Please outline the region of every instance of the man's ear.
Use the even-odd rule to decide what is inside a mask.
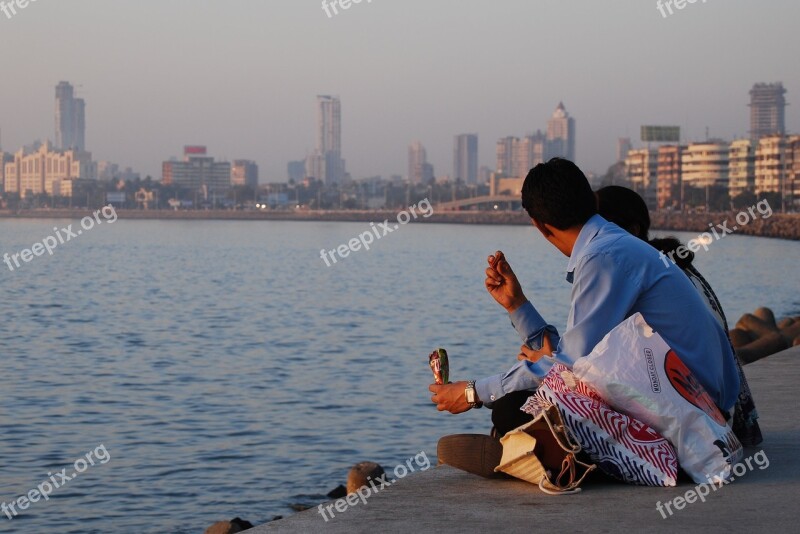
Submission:
[[[554,234],[549,230],[548,225],[541,223],[535,219],[531,218],[532,224],[542,233],[545,238],[547,238]]]

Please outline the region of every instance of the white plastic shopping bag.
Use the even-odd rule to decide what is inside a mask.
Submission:
[[[521,410],[536,417],[545,407],[556,405],[561,412],[563,421],[570,433],[601,471],[613,477],[628,483],[651,486],[675,486],[678,472],[677,455],[672,445],[654,430],[641,422],[612,409],[599,395],[584,383],[577,380],[566,366],[556,363]]]
[[[615,409],[647,424],[670,441],[675,448],[680,466],[698,483],[729,478],[732,467],[743,457],[743,447],[710,396],[679,357],[647,323],[641,314],[637,313],[624,321],[614,329],[597,345],[589,356],[580,359],[572,366],[575,376],[593,388]]]

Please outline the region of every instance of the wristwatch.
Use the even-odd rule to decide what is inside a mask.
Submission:
[[[478,396],[475,390],[475,381],[473,380],[468,382],[465,391],[465,397],[467,402],[471,408],[480,408],[484,405],[478,398]]]

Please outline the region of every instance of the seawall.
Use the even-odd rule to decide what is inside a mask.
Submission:
[[[800,240],[800,214],[774,214],[766,218],[756,211],[754,217],[748,216],[747,224],[737,224],[736,212],[722,213],[703,213],[659,212],[651,214],[652,226],[658,234],[667,231],[710,232],[712,227],[722,234],[722,225],[737,234],[793,240]],[[239,211],[233,210],[203,210],[185,211],[163,210],[116,210],[121,219],[193,220],[242,220],[309,221],[338,222],[380,222],[386,220],[396,220],[398,211],[380,210],[376,211],[290,210]],[[517,225],[530,225],[530,220],[523,211],[437,211],[434,205],[434,213],[428,218],[420,216],[412,222],[452,224]],[[12,210],[0,210],[0,218],[22,218],[29,219],[44,218],[77,219],[85,217],[90,210],[66,209]]]

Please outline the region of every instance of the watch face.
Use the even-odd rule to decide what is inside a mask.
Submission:
[[[474,403],[475,401],[475,393],[474,389],[470,388],[469,388],[465,390],[466,401],[469,403]]]

